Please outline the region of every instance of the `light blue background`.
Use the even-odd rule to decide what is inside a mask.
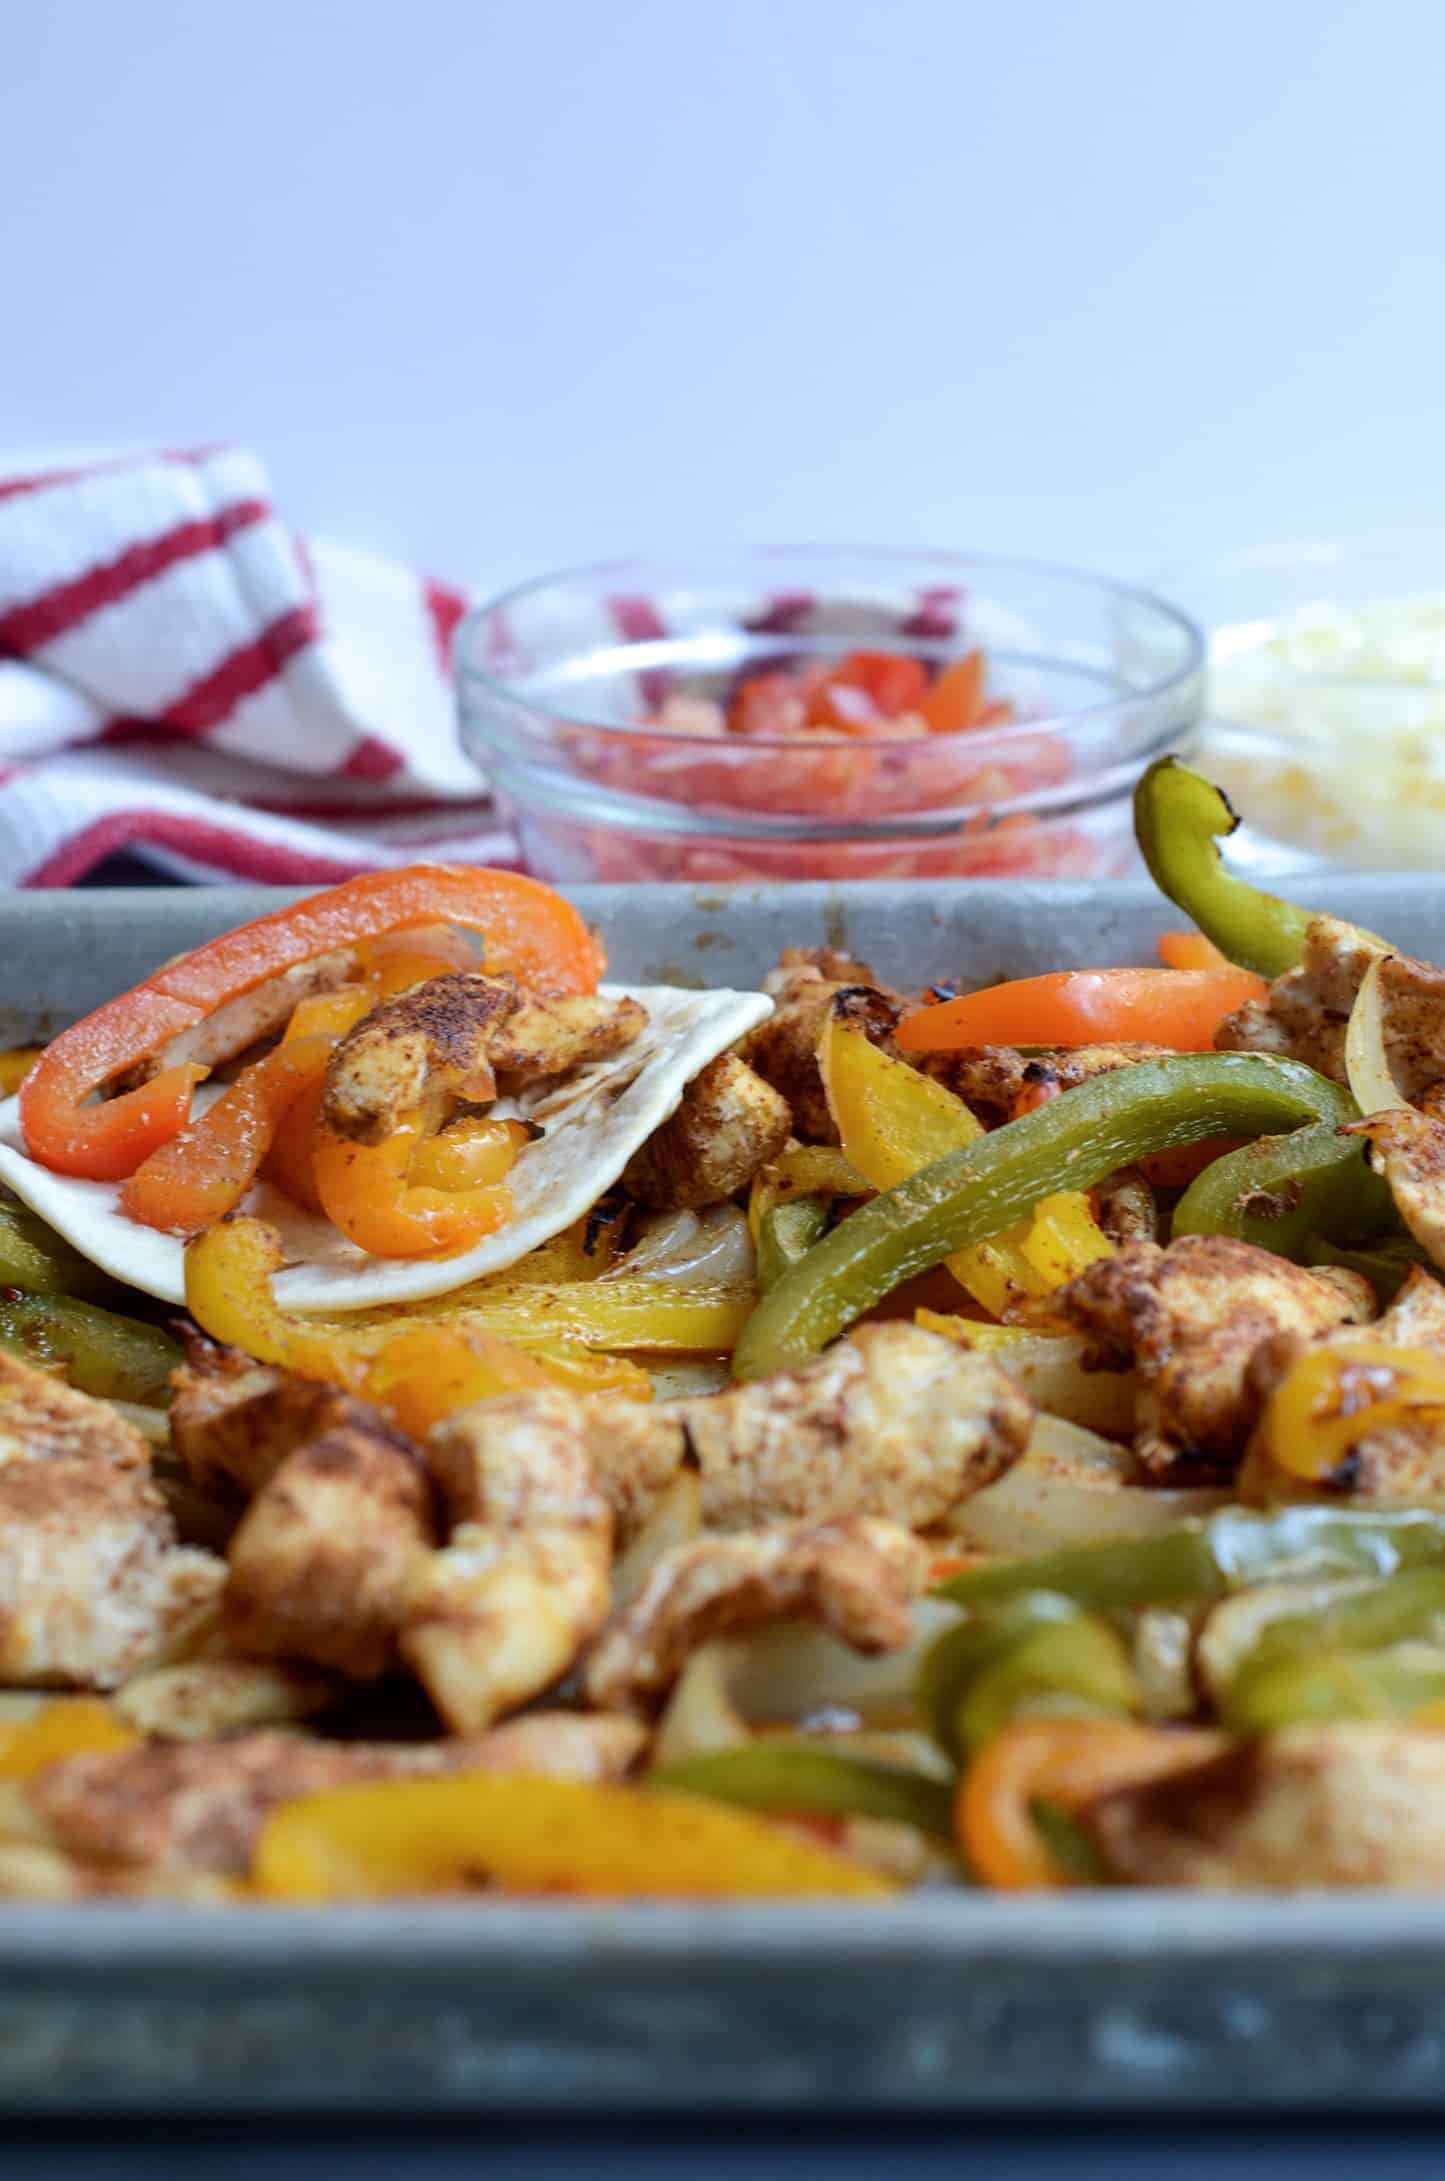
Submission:
[[[0,444],[242,437],[261,450],[294,520],[487,585],[565,560],[670,539],[813,536],[1025,550],[1143,574],[1260,538],[1399,536],[1427,567],[1440,539],[1445,437],[1445,10],[1438,1],[1224,0],[1193,8],[1128,0],[714,0],[452,0],[306,5],[304,0],[0,0]]]

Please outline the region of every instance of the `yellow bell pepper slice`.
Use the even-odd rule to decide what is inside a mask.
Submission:
[[[8,1097],[14,1094],[40,1055],[43,1048],[36,1046],[0,1050],[0,1096]]]
[[[484,1309],[464,1299],[483,1293],[483,1283],[408,1310],[358,1314],[343,1321],[286,1313],[276,1303],[272,1279],[281,1262],[280,1238],[264,1221],[232,1217],[195,1237],[186,1250],[186,1304],[201,1329],[263,1362],[336,1385],[374,1402],[417,1437],[442,1417],[489,1395],[548,1385],[651,1399],[652,1385],[644,1369],[621,1356],[594,1353],[614,1346],[718,1354],[730,1348],[754,1301],[751,1289],[687,1288],[636,1277],[542,1287],[489,1288]]]
[[[1287,1475],[1314,1484],[1331,1477],[1363,1438],[1445,1411],[1445,1362],[1431,1351],[1395,1345],[1367,1331],[1337,1335],[1305,1350],[1281,1379],[1265,1407],[1259,1429],[1260,1443],[1276,1467]]]
[[[274,1809],[260,1828],[251,1869],[254,1889],[264,1896],[311,1902],[498,1887],[517,1893],[560,1893],[615,1897],[891,1897],[894,1883],[807,1838],[737,1809],[681,1794],[547,1777],[478,1774],[360,1784],[303,1797]]]
[[[756,1302],[755,1287],[714,1283],[689,1285],[624,1273],[593,1281],[548,1285],[498,1280],[412,1307],[417,1315],[452,1324],[473,1324],[534,1351],[565,1339],[592,1348],[712,1355],[731,1352]]]
[[[848,1159],[878,1191],[891,1188],[934,1161],[976,1140],[985,1131],[967,1106],[947,1088],[873,1045],[860,1027],[830,1015],[820,1038],[819,1060],[830,1107]],[[1094,1260],[1113,1253],[1080,1192],[1067,1192],[1042,1200],[1027,1220],[946,1260],[949,1270],[980,1304],[998,1318],[1022,1299],[1046,1295]]]
[[[51,1765],[74,1756],[121,1750],[135,1745],[142,1737],[122,1722],[106,1703],[94,1697],[65,1697],[46,1704],[30,1717],[0,1730],[0,1780],[21,1781],[35,1777]]]
[[[186,1303],[197,1323],[214,1338],[304,1377],[324,1380],[374,1402],[413,1435],[422,1436],[441,1418],[478,1399],[537,1386],[561,1385],[575,1391],[618,1391],[637,1399],[651,1399],[651,1383],[643,1369],[619,1357],[593,1355],[585,1344],[568,1347],[569,1328],[550,1321],[550,1337],[530,1347],[510,1340],[474,1311],[438,1317],[392,1310],[339,1322],[285,1313],[274,1300],[273,1278],[282,1258],[276,1231],[258,1220],[234,1217],[207,1230],[187,1246]],[[591,1283],[578,1285],[578,1294],[592,1294]]]

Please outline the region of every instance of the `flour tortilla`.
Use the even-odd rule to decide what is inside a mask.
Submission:
[[[691,1077],[772,1012],[772,1002],[760,992],[601,987],[607,997],[631,996],[646,1008],[648,1019],[639,1037],[624,1050],[529,1090],[494,1110],[538,1123],[546,1133],[522,1149],[509,1177],[515,1216],[465,1253],[443,1259],[380,1259],[359,1251],[327,1221],[311,1217],[264,1183],[252,1191],[243,1208],[271,1221],[281,1233],[286,1265],[275,1283],[277,1301],[291,1310],[336,1313],[434,1297],[507,1267],[578,1220],[620,1178],[631,1156],[676,1109]],[[119,1209],[119,1186],[53,1174],[25,1154],[16,1098],[0,1104],[0,1180],[92,1262],[114,1277],[169,1303],[184,1304],[184,1244],[130,1220]],[[204,1085],[195,1100],[197,1112],[208,1104]]]

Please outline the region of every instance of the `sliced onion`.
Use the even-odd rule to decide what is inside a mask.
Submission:
[[[966,1502],[954,1524],[972,1546],[989,1553],[1018,1557],[1106,1539],[1151,1536],[1228,1502],[1225,1491],[1144,1487],[1133,1483],[1133,1458],[1128,1449],[1057,1417],[1039,1415],[1026,1452],[1001,1479]]]
[[[659,1402],[713,1395],[725,1391],[732,1383],[729,1365],[725,1359],[659,1358],[655,1361],[642,1359],[652,1384],[654,1401]]]
[[[682,1211],[658,1215],[649,1222],[638,1244],[601,1277],[635,1275],[682,1284],[746,1285],[756,1277],[756,1260],[745,1213],[733,1204],[710,1206],[704,1212]]]
[[[912,1635],[905,1646],[882,1655],[864,1656],[820,1629],[797,1623],[779,1623],[727,1644],[727,1677],[732,1700],[748,1723],[800,1723],[833,1714],[849,1714],[866,1725],[910,1725],[915,1719],[914,1685],[921,1656],[938,1634],[956,1623],[959,1609],[941,1600],[921,1599],[912,1606]]]
[[[719,1642],[707,1645],[688,1660],[674,1689],[655,1736],[651,1761],[653,1767],[669,1765],[745,1743],[749,1738],[748,1726],[730,1695],[728,1675],[729,1646]]]
[[[615,1561],[612,1572],[613,1610],[625,1608],[640,1593],[657,1564],[672,1550],[695,1541],[702,1529],[701,1480],[694,1470],[683,1470],[675,1477],[632,1540]]]
[[[979,1325],[950,1333],[960,1344],[985,1354],[1020,1385],[1038,1409],[1098,1432],[1125,1435],[1133,1430],[1136,1383],[1134,1374],[1084,1368],[1088,1343],[1078,1335],[1041,1333],[1023,1327]]]
[[[1386,1047],[1381,973],[1388,956],[1373,957],[1357,992],[1347,1027],[1344,1057],[1349,1088],[1363,1115],[1368,1116],[1409,1104],[1394,1080]]]

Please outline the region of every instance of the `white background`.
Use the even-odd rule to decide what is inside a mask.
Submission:
[[[1394,536],[1445,582],[1445,10],[1438,1],[1224,0],[1192,7],[1127,0],[614,0],[306,4],[306,0],[0,0],[0,445],[242,437],[262,452],[293,520],[485,586],[579,557],[666,541],[811,536],[1029,551],[1139,575],[1260,538]]]

